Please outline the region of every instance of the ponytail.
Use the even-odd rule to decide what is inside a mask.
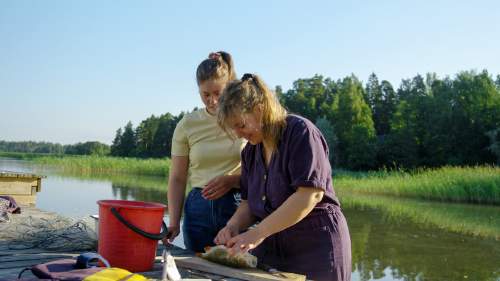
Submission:
[[[229,53],[222,51],[218,51],[220,52],[210,53],[208,58],[201,62],[197,69],[196,74],[197,81],[198,85],[207,80],[213,80],[226,79],[228,82],[236,79],[236,75],[233,61],[232,57]]]

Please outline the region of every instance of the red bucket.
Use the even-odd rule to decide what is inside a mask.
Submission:
[[[163,221],[163,217],[166,206],[162,204],[137,201],[117,200],[101,200],[97,202],[99,206],[99,228],[98,253],[110,262],[112,267],[117,267],[128,270],[132,272],[140,272],[152,270],[154,264],[158,242],[166,236],[167,232],[167,227]],[[163,233],[160,232],[163,225]]]

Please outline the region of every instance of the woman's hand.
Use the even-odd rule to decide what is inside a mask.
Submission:
[[[209,181],[203,188],[202,195],[205,199],[209,200],[213,200],[217,199],[221,197],[234,187],[236,186],[235,181],[235,175],[229,175],[227,176],[218,176]]]
[[[237,235],[238,235],[238,230],[236,226],[228,225],[225,226],[225,227],[220,230],[214,240],[214,243],[218,245],[223,245],[227,243],[231,238]]]
[[[162,239],[163,244],[166,245],[173,243],[174,239],[179,235],[180,231],[180,227],[178,226],[174,226],[170,225],[167,230],[168,232],[166,237]]]
[[[232,256],[240,252],[246,252],[257,247],[259,245],[260,245],[265,238],[262,234],[260,234],[256,228],[247,231],[230,239],[225,245],[229,248],[229,252]]]

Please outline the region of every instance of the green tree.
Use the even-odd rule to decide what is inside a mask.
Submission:
[[[385,111],[383,96],[382,88],[375,73],[372,73],[369,77],[368,81],[366,85],[365,95],[365,99],[370,107],[372,113],[372,117],[376,131],[376,135],[383,135],[387,132],[384,132],[384,126],[383,119],[385,114],[384,109]]]
[[[488,137],[490,141],[490,145],[488,146],[488,150],[490,150],[497,158],[497,165],[500,165],[500,128],[493,130],[487,132],[486,134]]]
[[[418,166],[418,140],[415,125],[416,125],[417,113],[406,100],[402,100],[398,105],[391,121],[391,134],[387,136],[381,144],[379,151],[383,156],[384,161],[383,165],[391,167],[405,167],[412,168]]]
[[[89,155],[102,156],[106,155],[110,153],[110,148],[108,145],[95,141],[88,141],[90,142],[78,143],[71,145],[66,145],[65,148],[65,154],[80,155]]]
[[[115,137],[113,141],[111,146],[111,150],[110,154],[113,156],[121,156],[122,154],[121,146],[122,132],[122,128],[119,128],[116,132]]]
[[[153,115],[152,116],[142,121],[136,129],[135,132],[137,142],[136,155],[140,157],[154,157],[153,150],[153,141],[157,132],[161,120]]]
[[[455,94],[452,102],[453,108],[453,123],[450,129],[454,135],[453,152],[457,159],[457,164],[468,165],[472,165],[486,163],[494,163],[496,158],[491,151],[487,149],[489,145],[489,139],[486,132],[496,129],[500,127],[500,94],[496,87],[495,83],[486,70],[478,74],[472,71],[459,73],[453,83],[453,89]]]
[[[335,134],[334,128],[332,124],[325,118],[322,117],[317,119],[316,124],[315,124],[322,133],[326,140],[328,145],[329,151],[329,159],[332,166],[336,166],[334,165],[337,164],[336,158],[335,147],[337,143],[337,137]]]
[[[339,90],[338,99],[338,105],[335,107],[336,111],[334,116],[335,122],[334,126],[338,136],[339,141],[338,149],[340,164],[343,166],[354,169],[363,169],[370,168],[375,166],[375,149],[374,145],[375,141],[375,131],[371,111],[363,96],[363,87],[360,81],[353,75],[343,79]]]
[[[329,117],[333,116],[331,110],[336,88],[333,81],[329,79],[323,79],[323,76],[317,75],[309,79],[299,79],[293,83],[293,88],[285,93],[284,94],[280,86],[275,89],[282,104],[292,113],[298,114],[307,118],[314,122],[319,118],[323,116]]]
[[[152,155],[155,157],[171,157],[171,149],[173,133],[177,124],[183,117],[184,113],[182,113],[176,117],[168,113],[161,116],[160,115],[158,128],[154,136],[152,147]]]
[[[136,156],[137,141],[133,126],[131,121],[129,121],[124,128],[123,134],[122,134],[120,142],[120,147],[122,152],[121,156],[130,157]]]

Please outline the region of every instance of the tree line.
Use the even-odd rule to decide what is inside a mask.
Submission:
[[[169,113],[167,113],[157,117],[153,115],[143,121],[134,129],[132,122],[129,121],[124,127],[117,130],[111,146],[110,153],[112,156],[131,157],[152,158],[170,157],[171,149],[171,141],[176,125],[183,118],[184,112],[176,116]]]
[[[0,151],[10,152],[31,153],[53,154],[64,155],[62,154],[73,155],[91,155],[102,156],[110,154],[110,146],[106,144],[95,141],[91,141],[80,143],[65,145],[57,143],[44,142],[24,141],[15,142],[1,141],[0,139]]]
[[[396,90],[387,80],[380,81],[375,74],[371,74],[365,86],[354,74],[336,81],[317,75],[309,79],[300,79],[294,82],[293,88],[285,92],[279,87],[275,88],[282,102],[290,110],[313,120],[324,133],[332,151],[332,162],[337,166],[353,169],[434,167],[446,165],[500,164],[500,74],[494,79],[485,71],[478,73],[471,71],[459,72],[454,78],[447,77],[441,80],[434,74],[418,75],[410,79],[404,79]]]
[[[289,111],[303,116],[315,122],[325,136],[330,146],[330,159],[335,166],[358,170],[382,168],[396,168],[435,167],[446,165],[475,165],[500,163],[500,74],[494,80],[488,72],[463,71],[452,78],[439,79],[436,74],[418,75],[412,78],[403,80],[397,89],[387,80],[380,81],[373,72],[364,86],[355,74],[336,81],[316,74],[313,78],[295,80],[291,89],[284,91],[279,85],[275,90],[282,103]],[[159,117],[152,116],[141,122],[135,130],[130,122],[122,129],[118,129],[110,153],[117,156],[160,157],[170,156],[171,139],[177,122],[181,119],[184,113],[176,117],[168,113]]]
[[[289,112],[301,115],[313,121],[323,133],[329,144],[331,162],[336,167],[358,170],[392,168],[436,167],[446,165],[467,165],[500,164],[500,74],[494,78],[485,70],[481,72],[469,71],[461,72],[454,76],[441,79],[432,73],[402,80],[397,89],[387,80],[379,80],[376,74],[372,73],[365,84],[354,75],[335,80],[318,75],[309,78],[296,80],[291,88],[285,92],[279,85],[275,90],[280,100]],[[45,143],[37,146],[29,142],[17,146],[31,147],[31,152],[82,154],[94,154],[127,157],[153,158],[170,157],[172,135],[178,121],[184,116],[183,112],[176,116],[169,113],[158,116],[153,115],[143,121],[136,127],[130,122],[117,130],[111,146],[93,142],[67,146]],[[4,150],[5,142],[0,142],[0,150]]]

